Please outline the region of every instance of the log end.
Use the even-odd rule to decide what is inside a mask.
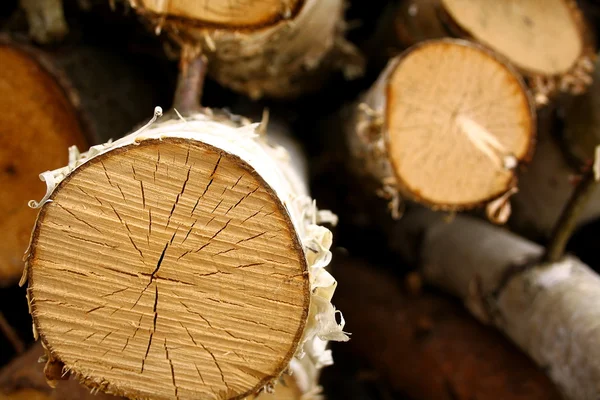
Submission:
[[[591,75],[594,59],[594,48],[586,22],[576,2],[572,0],[552,0],[541,2],[534,0],[520,1],[518,7],[510,3],[500,2],[453,0],[441,0],[442,4],[453,25],[473,38],[503,55],[529,77],[538,103],[544,103],[557,92],[570,92],[576,94],[583,92],[592,82]]]
[[[223,150],[196,140],[165,137],[138,141],[101,154],[77,168],[61,182],[41,211],[33,236],[29,260],[29,293],[34,322],[41,338],[56,359],[88,386],[112,393],[131,397],[192,398],[216,396],[220,398],[237,398],[256,393],[279,377],[289,364],[298,347],[308,315],[309,287],[306,258],[287,211],[273,189],[245,161]]]
[[[2,59],[2,73],[0,77],[0,127],[0,186],[6,189],[0,193],[0,229],[6,234],[0,245],[0,286],[12,284],[18,280],[22,272],[23,264],[22,260],[35,220],[36,213],[27,207],[27,201],[32,198],[39,198],[44,192],[44,184],[40,182],[37,176],[39,172],[54,169],[67,163],[67,157],[63,149],[73,145],[82,146],[86,144],[83,128],[80,123],[76,107],[63,84],[47,66],[31,52],[5,38],[0,38],[0,59]]]
[[[488,52],[468,42],[453,40],[434,40],[415,46],[398,59],[388,78],[387,91],[387,105],[384,118],[387,150],[400,190],[410,198],[438,209],[459,210],[480,206],[509,192],[515,184],[515,169],[519,163],[528,160],[533,147],[535,131],[535,119],[524,83],[512,69]]]
[[[233,3],[223,0],[213,0],[206,2],[179,0],[165,2],[161,0],[129,0],[130,4],[141,13],[173,22],[189,27],[220,28],[235,30],[236,29],[255,29],[272,25],[295,14],[302,5],[303,0],[268,0],[257,2]]]

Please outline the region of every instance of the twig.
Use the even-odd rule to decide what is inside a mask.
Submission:
[[[567,243],[575,228],[579,216],[587,204],[589,198],[599,181],[600,159],[599,155],[600,151],[600,145],[595,150],[595,157],[593,165],[584,174],[574,190],[572,195],[568,202],[565,206],[553,230],[550,240],[543,258],[543,261],[550,263],[558,261],[563,256]]]
[[[179,66],[179,74],[174,97],[173,108],[183,114],[185,114],[196,111],[200,108],[200,99],[202,95],[207,66],[207,59],[200,51],[185,44],[181,51],[181,56]]]
[[[23,353],[25,346],[24,342],[20,339],[18,335],[12,326],[8,322],[5,318],[2,312],[0,310],[0,330],[8,340],[14,348],[17,354]]]

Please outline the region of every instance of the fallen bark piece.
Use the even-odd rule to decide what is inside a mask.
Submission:
[[[527,358],[503,337],[491,329],[483,326],[465,312],[460,305],[445,296],[427,291],[412,295],[401,289],[400,283],[388,275],[359,260],[336,255],[333,267],[340,284],[335,297],[336,303],[344,308],[353,336],[348,346],[354,354],[365,358],[394,389],[414,399],[434,399],[443,400],[466,399],[494,400],[499,399],[524,400],[561,399],[560,395],[550,380]]]
[[[4,237],[0,244],[0,287],[16,283],[22,273],[23,265],[22,259],[35,221],[35,212],[27,208],[27,201],[44,193],[43,185],[36,178],[38,172],[59,167],[67,162],[67,157],[63,149],[72,145],[85,146],[87,133],[79,119],[77,98],[65,80],[43,55],[32,49],[16,43],[5,37],[0,37],[0,58],[2,62],[2,73],[0,77],[0,173],[0,185],[3,189],[0,193],[0,231],[4,232]]]
[[[458,27],[469,35],[498,52],[508,59],[530,78],[538,102],[545,103],[544,97],[559,91],[580,94],[592,83],[591,74],[595,57],[595,53],[588,28],[581,12],[575,0],[553,0],[542,2],[535,0],[522,1],[517,3],[457,0],[440,0],[445,12]]]
[[[347,340],[330,302],[336,282],[324,269],[330,259],[331,231],[316,224],[326,213],[318,212],[308,194],[300,162],[256,132],[258,125],[239,117],[206,109],[201,113],[150,124],[115,142],[93,147],[82,155],[72,149],[70,166],[42,174],[49,191],[42,201],[30,203],[41,208],[27,259],[28,295],[36,332],[49,350],[51,361],[57,361],[89,387],[124,396],[182,399],[242,398],[267,389],[296,361],[304,361],[315,370],[332,362],[326,340]],[[308,390],[314,390],[317,374],[309,374]]]
[[[304,93],[316,90],[324,84],[331,71],[341,68],[349,78],[361,75],[363,62],[356,49],[343,38],[343,0],[269,1],[238,3],[233,4],[224,0],[215,0],[202,5],[197,2],[174,1],[165,3],[154,0],[129,0],[132,6],[160,30],[164,29],[179,41],[194,45],[202,49],[209,62],[209,74],[222,85],[255,98],[266,96],[281,98],[292,98]]]
[[[360,174],[374,178],[385,196],[391,197],[393,209],[397,207],[398,194],[402,199],[422,203],[434,209],[461,210],[477,207],[511,194],[516,184],[515,169],[519,163],[528,161],[533,149],[536,121],[525,85],[509,65],[502,63],[491,53],[470,42],[447,39],[424,42],[410,49],[402,55],[390,61],[386,69],[354,110],[347,132],[350,151],[354,157],[354,168]]]
[[[600,327],[597,323],[600,317],[600,279],[590,268],[574,257],[565,257],[557,262],[547,263],[539,262],[543,248],[509,232],[468,217],[457,217],[449,224],[441,216],[425,210],[415,210],[406,214],[397,228],[393,241],[406,257],[417,260],[427,281],[461,298],[472,313],[484,323],[493,324],[510,338],[541,366],[567,398],[577,400],[594,400],[600,396]]]

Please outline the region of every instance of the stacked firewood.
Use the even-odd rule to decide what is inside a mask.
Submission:
[[[593,254],[566,250],[590,248],[600,215],[600,138],[595,36],[600,7],[592,1],[384,0],[372,3],[337,0],[188,1],[128,0],[24,0],[3,6],[0,17],[0,221],[5,237],[0,246],[0,399],[77,399],[122,397],[136,399],[517,399],[599,399],[600,391],[600,283]]]

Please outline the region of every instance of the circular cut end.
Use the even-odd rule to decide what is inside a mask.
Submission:
[[[28,200],[42,197],[45,191],[45,186],[37,177],[39,171],[52,170],[66,164],[68,160],[65,148],[72,145],[82,146],[86,143],[79,123],[76,110],[58,81],[29,54],[9,45],[0,45],[0,58],[2,62],[2,72],[0,78],[0,150],[0,231],[4,233],[0,246],[0,286],[16,282],[21,275],[23,267],[22,257],[30,238],[31,231],[35,222],[36,212],[27,207]]]
[[[460,209],[477,206],[506,192],[513,184],[515,162],[527,157],[533,141],[534,121],[530,103],[524,85],[517,75],[487,52],[467,42],[448,40],[438,40],[424,43],[415,47],[399,60],[389,79],[386,124],[388,151],[400,186],[416,200],[441,208]]]
[[[564,73],[571,69],[582,54],[584,46],[584,40],[574,12],[567,0],[508,0],[500,1],[478,0],[442,0],[445,9],[456,23],[476,39],[502,54],[519,67],[533,73],[552,75]]]
[[[288,1],[272,0],[233,2],[226,0],[207,0],[203,1],[173,0],[166,2],[162,0],[138,0],[144,9],[154,14],[169,17],[183,19],[195,25],[219,26],[233,28],[256,28],[272,24],[289,17],[301,4],[303,0],[292,0]]]
[[[229,399],[255,392],[274,379],[287,367],[298,345],[307,318],[309,287],[305,256],[287,213],[273,191],[251,167],[237,157],[197,141],[164,138],[126,146],[97,157],[79,167],[61,183],[41,212],[34,235],[29,270],[32,312],[38,332],[53,354],[88,384],[122,395],[171,399]]]

